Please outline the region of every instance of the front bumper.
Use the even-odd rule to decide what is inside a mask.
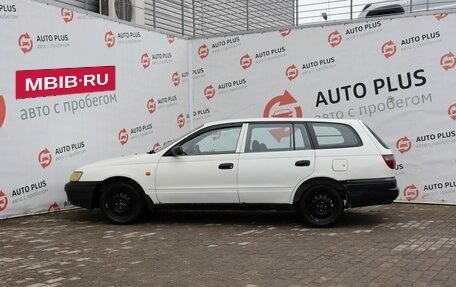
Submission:
[[[358,207],[375,205],[379,205],[390,204],[398,197],[399,193],[399,189],[395,177],[388,178],[371,179],[355,180],[350,180],[343,183],[347,193],[347,205],[350,207]]]
[[[71,203],[73,205],[91,209],[98,207],[98,200],[96,192],[99,182],[68,182],[65,186],[65,190],[68,199]]]

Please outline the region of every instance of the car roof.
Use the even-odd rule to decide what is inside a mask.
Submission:
[[[263,122],[317,122],[340,123],[350,124],[353,123],[358,122],[361,120],[353,119],[338,119],[316,118],[282,118],[272,117],[270,118],[250,118],[234,119],[230,119],[220,120],[206,123],[202,126],[209,126],[221,124],[240,123]]]

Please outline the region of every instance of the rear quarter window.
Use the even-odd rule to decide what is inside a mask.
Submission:
[[[319,149],[332,148],[340,148],[357,147],[362,146],[362,142],[359,136],[355,130],[350,126],[345,124],[335,123],[321,123],[316,122],[312,123],[309,123],[311,132],[313,136],[315,144],[315,148]]]
[[[384,142],[370,127],[366,125],[367,128],[370,132],[375,138],[384,148],[389,149],[389,148]]]

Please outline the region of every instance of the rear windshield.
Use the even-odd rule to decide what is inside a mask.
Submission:
[[[383,141],[370,127],[366,125],[366,126],[371,133],[376,139],[384,148],[389,149],[389,148]]]

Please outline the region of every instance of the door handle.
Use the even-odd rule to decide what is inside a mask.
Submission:
[[[233,163],[223,163],[219,165],[218,168],[221,169],[233,169],[234,165]]]
[[[308,160],[299,160],[301,161],[297,161],[295,162],[295,166],[301,167],[302,166],[310,166],[310,161]]]

